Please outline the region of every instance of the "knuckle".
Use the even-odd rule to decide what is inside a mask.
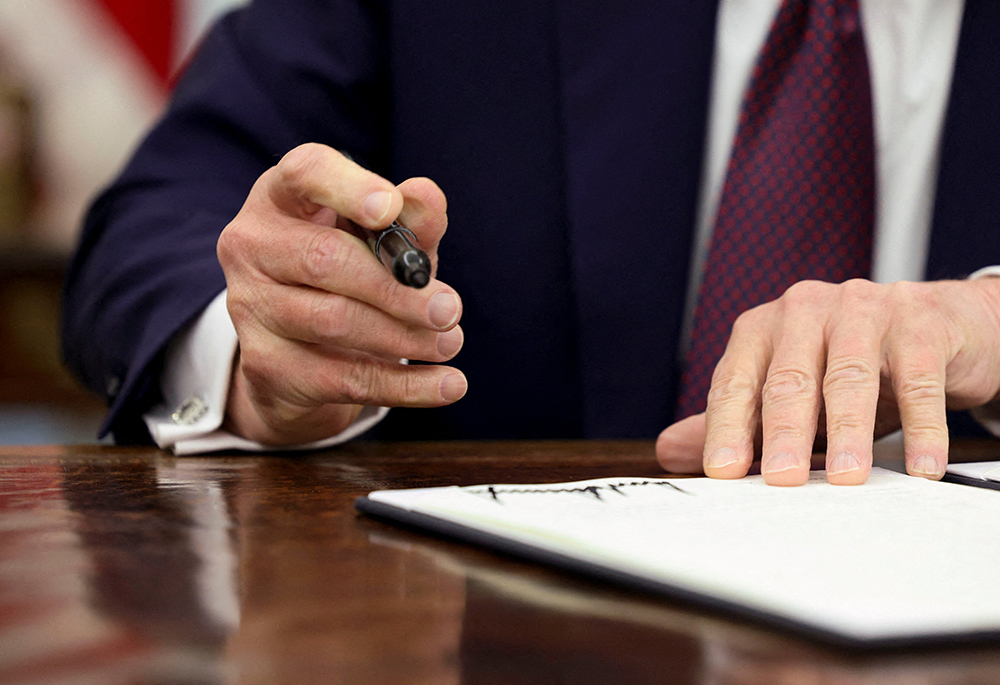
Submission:
[[[351,365],[348,371],[337,378],[336,383],[338,401],[350,404],[366,405],[377,404],[381,406],[404,406],[420,403],[427,394],[426,383],[422,374],[401,364],[394,368],[370,362],[360,362]]]
[[[897,381],[895,391],[898,402],[913,405],[923,405],[938,402],[944,403],[945,389],[943,379],[931,374],[915,374],[905,376]]]
[[[907,313],[908,316],[922,316],[938,308],[940,303],[935,289],[928,283],[905,281],[899,281],[890,284],[890,297],[895,307]]]
[[[734,404],[755,402],[759,387],[755,378],[748,374],[735,371],[730,371],[717,367],[712,379],[711,387],[708,394],[708,404],[712,406],[722,406]]]
[[[767,316],[768,303],[754,307],[739,314],[735,320],[732,327],[731,340],[747,337],[760,329],[762,324]]]
[[[345,373],[338,375],[335,384],[340,401],[350,404],[368,404],[371,398],[378,395],[379,385],[377,367],[371,363],[359,362],[350,365]]]
[[[333,297],[321,293],[314,297],[310,305],[309,320],[314,322],[321,337],[328,342],[341,342],[357,324],[354,312],[356,308],[351,300],[341,297]]]
[[[762,398],[765,403],[772,404],[787,402],[803,397],[815,391],[816,381],[812,373],[801,367],[788,366],[770,369],[762,390]]]
[[[343,239],[340,231],[322,230],[317,230],[302,253],[304,272],[308,278],[310,283],[321,283],[326,281],[330,275],[342,272],[348,265],[348,251],[344,249]]]
[[[261,353],[252,347],[240,344],[239,359],[240,371],[249,385],[259,391],[272,387],[274,377],[274,368],[267,355]]]
[[[419,300],[420,295],[416,295],[421,292],[402,285],[385,269],[379,266],[379,277],[371,281],[370,302],[377,303],[385,310],[397,311],[395,307],[404,307],[411,306],[415,294]]]
[[[909,302],[913,301],[919,297],[919,284],[911,281],[896,281],[889,285],[891,297],[895,300],[901,302]]]
[[[271,401],[268,405],[268,410],[263,418],[268,427],[277,433],[281,433],[286,426],[298,420],[310,410],[307,407],[290,402],[278,401]]]
[[[930,416],[912,418],[903,425],[904,441],[931,444],[938,442],[946,442],[948,438],[948,432],[944,418],[938,419]]]
[[[244,296],[244,289],[232,285],[227,289],[226,300],[226,305],[228,313],[237,331],[241,330],[245,324],[253,320],[256,316],[257,308],[253,300]]]
[[[831,360],[828,364],[824,378],[824,394],[861,390],[879,382],[879,370],[868,360],[862,357],[852,356]]]
[[[869,423],[863,414],[856,412],[849,412],[832,414],[828,411],[826,421],[828,434],[837,434],[856,433],[870,428]]]
[[[440,241],[447,232],[449,222],[447,213],[442,212],[431,217],[427,224],[427,228],[437,236],[437,240]]]
[[[765,442],[772,441],[795,440],[796,441],[801,439],[806,435],[807,429],[806,424],[801,421],[796,421],[789,418],[775,417],[769,417],[764,424],[764,438]]]
[[[436,181],[431,178],[424,176],[416,177],[413,179],[426,185],[428,192],[440,205],[441,210],[445,211],[447,207],[447,199],[445,194]]]
[[[751,330],[755,328],[756,315],[754,314],[756,308],[740,313],[734,321],[731,330],[730,341],[744,337]]]
[[[252,253],[252,242],[245,231],[239,215],[222,230],[216,243],[216,255],[224,272],[228,276],[236,269],[238,265],[244,262],[245,255]]]
[[[426,395],[425,388],[425,381],[419,374],[413,373],[403,373],[400,380],[400,394],[399,402],[402,403],[414,402]]]
[[[327,148],[317,143],[306,143],[294,148],[283,156],[277,166],[280,182],[296,186],[301,184],[312,176],[316,170],[322,167]]]
[[[233,235],[234,231],[230,228],[234,225],[231,222],[221,233],[217,242],[216,249],[217,257],[224,271],[227,271],[229,266],[234,262],[237,251],[235,243],[239,242],[237,238]]]
[[[946,443],[948,439],[947,419],[944,404],[936,407],[927,406],[919,407],[916,411],[912,409],[902,414],[902,424],[904,439],[904,444],[923,444]]]
[[[391,326],[378,337],[377,345],[381,353],[411,360],[430,361],[443,361],[435,346],[436,335],[432,333],[427,333],[404,326]]]
[[[788,287],[780,298],[785,306],[793,306],[810,305],[828,297],[832,290],[831,284],[820,281],[812,280],[804,280],[794,283]]]
[[[844,282],[839,285],[841,296],[843,300],[849,303],[870,303],[877,297],[878,293],[879,285],[865,279],[855,278]]]

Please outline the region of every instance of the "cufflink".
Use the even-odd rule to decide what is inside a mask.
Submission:
[[[195,423],[207,413],[208,409],[208,405],[201,397],[195,396],[191,396],[178,406],[171,416],[174,423],[182,425],[190,425]]]

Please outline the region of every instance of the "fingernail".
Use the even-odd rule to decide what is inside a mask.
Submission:
[[[785,452],[780,452],[772,456],[762,463],[762,473],[778,473],[798,468],[801,463],[792,454]]]
[[[706,462],[706,467],[718,469],[726,467],[738,461],[737,453],[733,448],[727,447],[717,449],[710,454]]]
[[[449,374],[442,379],[439,388],[440,395],[446,402],[453,402],[459,400],[466,394],[468,386],[466,378],[460,374]]]
[[[384,191],[376,191],[371,193],[365,198],[364,205],[364,211],[372,220],[377,222],[383,220],[391,207],[392,201],[392,197],[391,193]]]
[[[428,317],[432,325],[440,329],[446,329],[455,324],[459,315],[461,306],[459,298],[452,294],[444,292],[439,292],[432,297],[429,303],[427,311]]]
[[[860,461],[853,453],[844,451],[838,454],[831,460],[827,468],[828,474],[840,474],[858,470],[861,468]]]
[[[439,333],[436,340],[436,346],[439,354],[446,358],[451,358],[460,350],[464,342],[464,335],[460,327],[456,327],[446,332]]]
[[[911,473],[914,475],[938,479],[941,475],[941,468],[939,463],[934,457],[927,455],[922,455],[915,459],[911,468]]]

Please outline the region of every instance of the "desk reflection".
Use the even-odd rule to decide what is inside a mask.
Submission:
[[[517,683],[527,685],[550,683],[697,683],[701,685],[952,685],[957,683],[1000,684],[1000,652],[996,649],[927,648],[865,653],[826,646],[756,625],[742,624],[726,616],[644,597],[639,594],[532,569],[498,570],[494,564],[467,560],[464,552],[450,553],[399,535],[374,534],[373,542],[419,551],[467,580],[460,653],[463,684]]]
[[[345,542],[356,519],[336,469],[275,460],[242,459],[225,461],[162,458],[149,463],[86,462],[5,469],[0,488],[0,520],[4,538],[0,561],[0,633],[0,683],[255,683],[458,682],[456,667],[463,598],[463,579],[437,572],[424,556]],[[7,485],[15,479],[22,484],[16,491]]]
[[[199,682],[224,682],[215,657],[239,626],[240,616],[236,571],[237,557],[235,530],[223,485],[235,482],[199,463],[189,462],[137,464],[127,472],[101,462],[69,465],[63,470],[63,490],[81,550],[86,556],[88,569],[86,576],[91,608],[142,643],[174,656],[150,666],[150,670],[180,671],[187,678],[197,677]]]
[[[174,458],[159,451],[115,448],[0,448],[0,682],[22,685],[406,683],[697,683],[703,685],[828,683],[834,685],[878,683],[928,685],[1000,682],[1000,647],[862,654],[845,652],[699,609],[591,582],[484,551],[398,529],[355,514],[353,498],[376,488],[477,482],[563,480],[621,474],[649,474],[647,445],[483,444],[473,457],[469,445],[361,446],[297,457]]]

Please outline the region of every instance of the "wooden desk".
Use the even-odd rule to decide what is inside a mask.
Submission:
[[[1000,646],[861,654],[837,650],[695,608],[605,586],[468,547],[415,534],[359,516],[351,505],[356,496],[377,488],[483,482],[554,481],[615,475],[657,475],[650,443],[541,443],[355,444],[336,450],[299,456],[176,458],[156,450],[95,447],[0,447],[0,683],[130,684],[135,683],[392,683],[659,683],[754,684],[845,683],[1000,683]],[[955,450],[973,458],[996,457],[996,443]]]

